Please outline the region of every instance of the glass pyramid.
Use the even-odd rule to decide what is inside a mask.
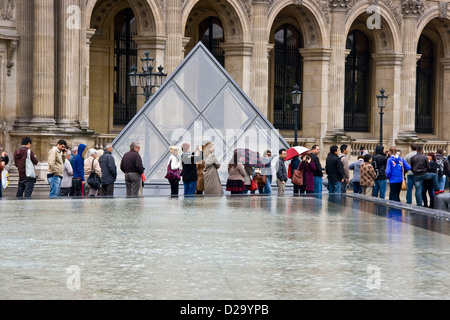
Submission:
[[[112,144],[114,148],[113,155],[119,168],[122,156],[129,151],[129,146],[133,141],[141,144],[140,154],[143,160],[147,184],[168,182],[165,178],[169,156],[169,146],[176,145],[181,149],[181,145],[186,142],[191,145],[191,150],[210,141],[214,141],[215,153],[221,164],[219,171],[220,179],[225,185],[228,175],[227,166],[236,148],[246,148],[263,154],[266,149],[277,155],[280,148],[289,148],[288,144],[279,133],[239,87],[200,41],[164,83],[118,135]],[[124,173],[118,168],[117,182],[124,182]],[[275,174],[277,157],[272,162],[272,170]]]

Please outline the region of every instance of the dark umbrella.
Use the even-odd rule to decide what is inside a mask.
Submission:
[[[266,158],[260,156],[258,152],[250,150],[251,149],[245,148],[237,148],[239,149],[235,149],[234,154],[235,159],[240,160],[238,159],[244,158],[244,160],[243,164],[247,164],[252,166],[256,168],[261,168],[267,165],[268,162]]]

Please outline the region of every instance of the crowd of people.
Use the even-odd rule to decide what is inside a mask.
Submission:
[[[61,139],[48,151],[48,169],[46,179],[50,187],[49,198],[72,196],[113,196],[114,190],[114,185],[117,175],[116,165],[112,154],[113,148],[111,144],[106,145],[103,152],[92,148],[88,150],[86,144],[81,144],[76,147],[69,148],[66,141]],[[16,195],[17,198],[31,198],[37,179],[35,167],[38,163],[37,157],[33,152],[31,148],[32,144],[32,139],[28,137],[22,138],[22,145],[13,154],[14,163],[17,168],[19,177]],[[2,152],[0,171],[2,171],[9,161],[9,157],[6,152]],[[97,178],[98,184],[93,183]]]
[[[226,182],[225,191],[229,191],[231,195],[244,194],[271,194],[273,178],[276,182],[278,195],[284,195],[287,183],[295,173],[301,177],[302,182],[294,184],[294,194],[307,193],[322,193],[322,184],[323,170],[319,158],[320,149],[319,145],[313,145],[310,154],[294,157],[288,166],[285,160],[288,151],[283,148],[278,151],[278,161],[274,172],[271,164],[276,155],[272,154],[272,150],[265,150],[257,165],[247,160],[245,154],[235,151],[227,167],[228,176]],[[168,174],[166,176],[171,186],[171,196],[178,196],[180,180],[184,185],[184,195],[204,194],[209,195],[219,195],[224,193],[219,173],[221,164],[215,154],[215,147],[211,141],[202,146],[198,146],[192,152],[189,143],[183,143],[180,154],[178,146],[169,146],[170,156],[167,163]]]
[[[233,195],[250,193],[271,194],[273,175],[276,171],[276,181],[278,196],[284,195],[288,181],[292,182],[294,195],[307,193],[322,194],[323,177],[326,172],[328,193],[346,193],[349,186],[357,193],[385,199],[389,182],[389,200],[400,202],[401,191],[406,190],[406,203],[412,204],[412,191],[415,187],[415,198],[417,206],[434,207],[435,195],[443,193],[446,185],[446,178],[450,173],[449,159],[445,157],[443,149],[424,154],[422,144],[411,144],[411,150],[404,158],[400,149],[392,147],[387,151],[380,145],[376,147],[374,153],[370,154],[362,146],[358,153],[357,161],[349,162],[350,147],[344,144],[339,147],[335,145],[331,146],[323,169],[319,158],[320,150],[319,145],[314,145],[309,152],[292,158],[289,164],[286,163],[287,149],[279,149],[276,169],[272,171],[271,163],[275,157],[270,150],[264,151],[258,166],[246,161],[246,155],[236,151],[227,166],[228,176],[225,189]],[[48,153],[48,167],[47,180],[50,187],[49,197],[80,196],[113,196],[117,173],[112,144],[105,145],[104,150],[88,149],[84,143],[70,149],[65,140],[59,140]],[[178,196],[181,180],[186,196],[197,194],[214,195],[225,194],[218,171],[221,165],[215,153],[214,142],[209,142],[192,150],[190,144],[182,143],[181,152],[177,146],[170,146],[166,177],[169,183],[172,196]],[[36,181],[34,166],[38,164],[37,158],[31,149],[32,141],[28,136],[22,139],[22,145],[13,153],[14,163],[18,170],[19,178],[16,197],[31,197]],[[126,196],[137,196],[141,194],[145,178],[143,162],[139,153],[140,144],[134,141],[121,160],[120,169],[125,174]],[[9,156],[4,150],[1,154],[0,171],[9,163]],[[354,171],[351,180],[349,171]]]
[[[450,173],[450,168],[449,159],[444,156],[444,151],[441,147],[434,152],[429,152],[424,155],[424,145],[414,143],[410,145],[411,151],[403,158],[402,151],[393,146],[386,152],[383,146],[377,146],[373,155],[361,149],[356,161],[348,164],[348,168],[354,171],[352,182],[353,188],[353,192],[381,198],[385,200],[387,187],[389,182],[389,200],[401,202],[400,195],[402,190],[406,191],[406,204],[412,204],[412,192],[415,188],[415,199],[417,205],[426,207],[435,208],[434,201],[435,196],[444,192],[446,184],[446,178]],[[341,171],[345,171],[342,167]]]

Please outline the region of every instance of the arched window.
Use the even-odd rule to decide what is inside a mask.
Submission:
[[[132,65],[137,65],[137,47],[135,43],[132,39],[132,36],[137,34],[136,25],[136,20],[133,12],[131,8],[127,8],[118,13],[115,17],[114,33],[115,37],[114,54],[115,63],[114,66],[114,108],[113,125],[125,125],[133,118],[137,111],[137,96],[134,90],[130,85],[128,74]]]
[[[370,60],[371,60],[369,44],[369,40],[361,31],[353,31],[348,34],[346,48],[351,51],[346,58],[345,71],[345,91],[344,114],[344,130],[351,132],[369,132],[369,126],[370,76]]]
[[[292,100],[291,93],[295,84],[299,85],[302,91],[302,58],[298,49],[302,47],[302,38],[300,33],[292,25],[284,24],[275,33],[275,59],[274,82],[274,126],[279,129],[286,129],[293,130],[295,121],[295,106],[292,105]],[[298,129],[302,130],[302,105],[300,105],[298,115]]]
[[[209,17],[202,21],[199,26],[199,38],[205,46],[212,54],[221,65],[224,66],[225,60],[224,53],[221,47],[220,48],[220,43],[224,43],[224,34],[223,30],[222,25],[219,19],[215,17]]]
[[[434,53],[433,44],[430,39],[423,35],[420,36],[417,53],[422,55],[417,64],[416,87],[416,92],[415,131],[418,133],[433,133],[433,103],[434,81]]]

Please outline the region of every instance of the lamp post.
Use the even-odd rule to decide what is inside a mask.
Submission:
[[[153,63],[154,59],[151,57],[149,57],[149,50],[144,51],[145,57],[141,58],[142,64],[142,73],[137,73],[137,68],[134,64],[131,68],[131,72],[127,75],[129,75],[130,83],[131,87],[135,90],[136,94],[145,96],[145,101],[146,103],[153,94],[153,89],[161,86],[164,82],[168,74],[162,72],[163,68],[162,65],[158,67],[159,72],[153,72]],[[138,93],[137,89],[140,85],[141,89],[142,87],[143,93]]]
[[[300,104],[301,100],[302,93],[303,92],[299,91],[299,87],[297,84],[293,86],[294,91],[291,92],[292,99],[292,103],[295,107],[294,112],[295,117],[294,118],[294,146],[297,146],[297,141],[298,121],[298,114],[299,110],[298,108]]]
[[[383,114],[384,114],[383,110],[386,106],[386,101],[388,97],[388,96],[384,94],[385,92],[386,91],[382,88],[380,91],[381,94],[376,96],[377,98],[378,108],[380,108],[380,113],[379,111],[380,117],[380,146],[384,145],[383,144]]]

